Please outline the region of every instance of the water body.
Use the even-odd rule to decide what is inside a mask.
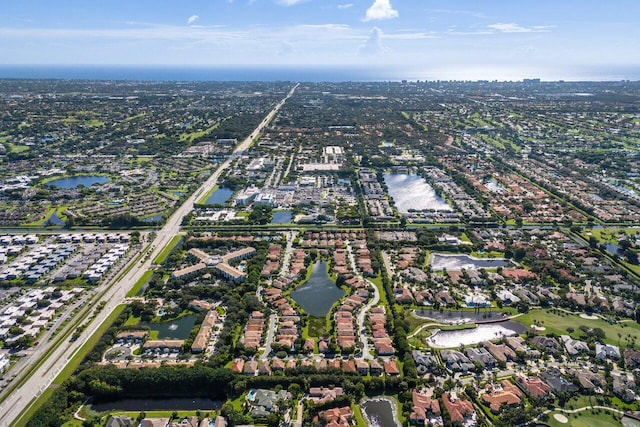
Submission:
[[[499,339],[503,337],[521,334],[527,332],[527,327],[519,323],[510,321],[478,325],[476,328],[453,331],[440,331],[426,340],[427,344],[436,348],[453,348],[480,343],[489,340]]]
[[[394,174],[388,173],[383,176],[388,189],[389,195],[393,198],[396,208],[402,213],[409,213],[410,210],[428,210],[449,211],[453,210],[442,197],[437,195],[431,185],[426,182],[423,178],[417,175],[405,174]]]
[[[484,183],[488,190],[492,192],[501,193],[505,191],[504,187],[500,185],[496,179],[493,178],[488,181]]]
[[[45,186],[52,187],[63,189],[71,189],[76,188],[80,186],[89,187],[95,184],[103,184],[109,182],[110,178],[103,176],[75,176],[73,177],[60,178],[49,182]]]
[[[294,301],[300,305],[305,312],[315,317],[323,317],[327,315],[331,308],[339,299],[345,295],[344,291],[335,285],[335,284],[330,278],[327,273],[325,261],[317,261],[313,266],[311,275],[308,281],[290,293]]]
[[[618,245],[608,242],[605,244],[606,250],[610,255],[621,255],[622,251],[621,249]]]
[[[147,222],[154,222],[161,221],[163,217],[162,214],[159,214],[149,217],[143,219],[142,221]]]
[[[129,411],[138,412],[142,411],[167,410],[212,410],[219,409],[223,402],[206,398],[166,398],[164,399],[123,399],[115,401],[90,404],[92,409],[99,412],[118,411]]]
[[[63,226],[65,225],[65,222],[58,216],[56,211],[54,211],[52,215],[48,218],[46,222],[50,225]]]
[[[195,323],[196,319],[196,315],[188,315],[171,321],[155,323],[144,322],[140,322],[139,325],[148,327],[152,330],[158,331],[158,339],[187,339]]]
[[[230,199],[234,192],[233,190],[226,188],[219,188],[213,192],[205,202],[205,204],[213,204],[222,205],[226,203]]]
[[[433,253],[428,260],[433,270],[440,270],[444,269],[449,270],[454,270],[505,267],[511,264],[508,260],[500,258],[477,258],[466,255],[449,255]]]
[[[420,309],[414,310],[414,314],[418,317],[423,318],[432,319],[438,322],[448,324],[456,324],[473,323],[487,321],[494,321],[503,317],[502,312],[485,312],[479,313],[460,311],[461,312],[432,310],[428,309]]]
[[[281,224],[290,223],[292,219],[292,212],[290,211],[276,211],[273,213],[273,217],[271,221],[271,224]]]
[[[386,398],[374,398],[372,399],[367,399],[361,406],[364,410],[369,426],[374,427],[400,427],[401,425],[395,415],[395,403]]]

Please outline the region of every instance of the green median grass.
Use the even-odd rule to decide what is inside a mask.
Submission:
[[[48,401],[56,387],[60,386],[66,379],[70,378],[85,357],[95,346],[104,334],[122,312],[126,306],[124,303],[116,307],[113,311],[90,337],[79,349],[54,380],[51,386],[44,391],[26,410],[18,420],[16,420],[15,427],[21,427],[26,426],[27,422],[31,419],[38,409]]]
[[[147,270],[143,275],[128,292],[127,291],[126,297],[132,297],[136,296],[143,286],[147,284],[151,278],[153,274],[153,270]]]
[[[184,237],[180,235],[175,235],[171,240],[163,249],[157,257],[153,261],[154,264],[158,265],[162,264]]]

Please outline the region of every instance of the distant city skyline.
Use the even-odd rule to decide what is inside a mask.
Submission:
[[[132,65],[222,67],[322,67],[380,69],[408,79],[515,80],[526,78],[581,80],[639,79],[640,66],[637,47],[640,34],[637,18],[640,14],[640,2],[629,0],[604,2],[593,0],[482,1],[404,0],[190,0],[175,2],[112,0],[107,2],[70,0],[63,3],[40,0],[23,0],[19,2],[8,1],[0,3],[0,65]]]

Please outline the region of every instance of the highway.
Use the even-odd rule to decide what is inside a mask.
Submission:
[[[81,347],[96,331],[107,318],[118,304],[124,302],[126,294],[151,266],[153,261],[173,238],[180,233],[180,227],[185,216],[192,211],[195,201],[210,191],[216,184],[221,174],[230,166],[232,161],[245,152],[275,116],[279,110],[293,94],[298,85],[297,83],[281,101],[280,100],[248,137],[236,146],[232,155],[225,162],[221,163],[212,175],[176,210],[157,234],[150,247],[150,253],[148,257],[143,257],[141,262],[135,258],[130,263],[135,263],[120,280],[107,289],[101,300],[106,302],[104,308],[97,313],[94,319],[75,342],[66,341],[52,351],[47,358],[20,387],[16,388],[5,400],[0,406],[0,427],[11,426],[31,405],[36,397],[40,395],[53,381],[58,374],[73,357]],[[45,349],[39,349],[43,354]],[[34,357],[33,363],[37,362]]]

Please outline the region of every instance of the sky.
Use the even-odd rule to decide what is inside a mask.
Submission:
[[[579,80],[584,79],[602,80],[640,77],[640,0],[249,0],[1,0],[0,5],[0,65],[160,65],[183,66],[359,67],[365,69],[389,69],[410,79],[484,79],[513,80],[531,78]]]

